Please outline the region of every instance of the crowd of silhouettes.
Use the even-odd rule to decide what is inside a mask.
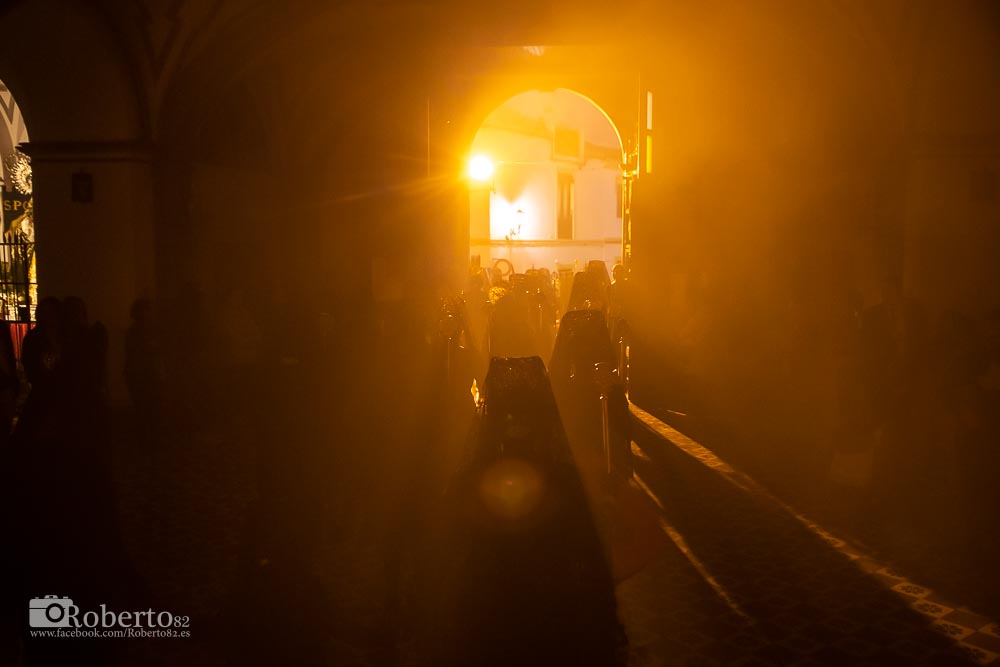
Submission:
[[[625,664],[628,643],[617,617],[610,548],[602,535],[603,517],[594,512],[603,490],[588,484],[589,475],[604,468],[600,420],[586,419],[584,426],[567,433],[568,422],[600,414],[599,366],[612,373],[617,360],[606,322],[612,297],[608,273],[603,262],[593,262],[583,271],[554,274],[543,268],[518,273],[508,261],[484,269],[474,257],[462,299],[446,301],[440,313],[439,338],[452,348],[438,357],[459,379],[443,384],[444,392],[456,396],[452,403],[474,407],[468,388],[474,378],[478,412],[463,440],[464,452],[440,498],[438,549],[428,557],[416,596],[434,607],[419,615],[428,618],[423,655],[428,664]],[[596,337],[573,336],[574,327],[556,326],[560,319],[596,320]],[[610,401],[615,442],[621,438],[623,392],[619,390]],[[456,422],[454,412],[443,423]],[[614,460],[624,470],[620,456]]]
[[[103,603],[125,606],[135,596],[142,597],[143,585],[125,552],[118,526],[111,466],[107,380],[108,333],[101,322],[90,323],[84,302],[75,296],[60,300],[49,297],[37,303],[35,326],[25,335],[20,351],[25,384],[7,380],[5,399],[9,401],[13,394],[24,394],[4,455],[5,524],[10,538],[6,572],[16,573],[13,594],[2,598],[17,610],[7,610],[22,624],[25,600],[46,594],[71,594],[79,607]],[[111,661],[111,647],[97,642],[25,642],[25,664],[64,664],[69,660],[99,663]],[[10,349],[4,344],[5,368],[11,366]],[[25,387],[26,394],[13,388]]]
[[[543,366],[555,342],[556,320],[567,308],[608,310],[610,281],[591,267],[562,283],[546,270],[481,277],[473,298],[451,300],[440,312],[438,336],[429,335],[418,313],[367,348],[377,357],[366,370],[344,350],[363,341],[350,326],[306,313],[271,327],[240,290],[231,290],[211,314],[196,294],[185,307],[201,309],[197,335],[182,335],[186,323],[177,303],[136,299],[122,343],[124,382],[134,429],[124,428],[110,408],[108,329],[89,319],[84,302],[78,298],[40,300],[17,359],[13,340],[0,338],[0,418],[4,419],[5,512],[14,548],[5,553],[9,570],[17,573],[3,614],[23,626],[23,600],[43,594],[70,594],[80,609],[150,607],[150,591],[127,555],[118,521],[115,472],[126,446],[128,461],[151,453],[153,480],[174,447],[194,446],[189,436],[200,429],[239,433],[248,456],[257,460],[256,499],[246,519],[238,580],[223,607],[231,619],[219,636],[223,650],[236,662],[258,664],[267,656],[296,656],[296,662],[322,664],[329,629],[302,614],[329,615],[329,601],[309,567],[333,508],[323,472],[333,456],[342,482],[359,475],[391,488],[404,508],[382,530],[389,586],[387,625],[401,624],[406,590],[414,585],[407,561],[428,525],[415,514],[439,511],[451,522],[448,543],[458,557],[449,608],[450,651],[426,653],[453,662],[542,664],[574,647],[576,664],[619,664],[625,656],[625,638],[617,619],[610,565]],[[542,477],[546,491],[536,514],[512,523],[481,505],[476,478],[509,459],[526,462]],[[115,662],[114,643],[36,642],[26,645],[25,664],[55,664],[80,655],[97,665]],[[387,410],[398,419],[411,403],[429,406],[413,433],[387,419],[382,427],[359,423],[357,403],[374,416],[382,390],[398,402]],[[247,609],[271,609],[289,621],[269,620],[270,640],[261,643],[245,635],[254,618]],[[360,448],[384,432],[399,463],[396,471],[379,460],[386,453]],[[352,379],[363,383],[324,418],[320,417]],[[474,378],[483,391],[478,420],[469,387]],[[448,454],[437,441],[443,424],[451,428],[440,441],[461,442]],[[487,374],[489,358],[514,358]],[[473,311],[484,318],[475,332]],[[415,441],[401,453],[400,440]]]
[[[479,256],[473,256],[462,292],[468,332],[474,347],[486,358],[539,356],[547,360],[554,344],[559,320],[565,312],[576,310],[599,310],[610,327],[615,330],[622,318],[624,270],[619,263],[613,270],[613,276],[609,275],[605,262],[598,260],[589,261],[582,271],[563,269],[553,272],[546,268],[529,268],[519,273],[509,260],[495,260],[493,267],[482,267]]]
[[[517,273],[510,260],[497,260],[491,269],[481,268],[479,258],[473,257],[462,300],[450,310],[461,315],[448,315],[449,326],[457,330],[466,329],[462,336],[450,334],[448,340],[465,342],[464,353],[476,358],[475,368],[483,370],[490,359],[539,357],[547,367],[571,445],[577,457],[604,468],[613,467],[628,477],[627,414],[620,347],[625,332],[623,310],[625,294],[624,268],[616,264],[610,276],[604,261],[589,261],[584,270],[574,273],[565,269],[555,274],[544,268]],[[603,453],[601,400],[607,402],[611,421],[610,438],[614,440],[612,462],[599,463],[609,455]],[[481,387],[484,379],[480,370],[474,376]],[[456,393],[460,394],[462,382],[458,382]]]

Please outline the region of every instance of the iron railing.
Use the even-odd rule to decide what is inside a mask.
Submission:
[[[1,242],[0,247],[0,318],[12,322],[30,324],[34,319],[37,296],[37,285],[33,271],[35,247],[33,242]]]

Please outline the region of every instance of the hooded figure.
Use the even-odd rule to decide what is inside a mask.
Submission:
[[[632,468],[628,403],[617,367],[618,363],[604,315],[599,310],[576,310],[564,314],[549,365],[552,383],[560,413],[566,420],[566,428],[572,448],[581,465],[589,467],[587,472],[610,467],[613,479],[626,480],[632,477]],[[604,450],[602,394],[606,397],[608,425],[609,451]]]
[[[449,655],[435,656],[434,664],[477,665],[624,665],[626,640],[617,616],[612,576],[579,475],[569,448],[544,367],[539,358],[493,358],[484,386],[483,409],[466,465],[458,472],[446,496],[448,520],[445,567],[441,587],[448,590],[444,617],[450,620],[447,636],[438,639]]]

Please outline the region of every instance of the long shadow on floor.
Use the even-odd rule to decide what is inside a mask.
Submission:
[[[650,460],[637,461],[637,474],[662,504],[665,518],[683,538],[691,552],[750,622],[732,624],[727,616],[717,620],[711,615],[693,630],[698,656],[725,664],[879,665],[890,664],[972,664],[959,647],[928,626],[930,620],[910,608],[905,602],[773,502],[743,490],[639,424],[634,439]],[[684,646],[684,633],[692,634],[691,614],[683,590],[665,592],[677,610],[668,616],[677,622],[661,630],[676,649]],[[628,582],[620,592],[626,599],[637,587]]]

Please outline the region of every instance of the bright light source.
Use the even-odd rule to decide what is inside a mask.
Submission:
[[[482,155],[472,156],[468,164],[468,172],[469,178],[475,181],[484,182],[489,181],[492,177],[494,173],[494,163],[487,157]]]

